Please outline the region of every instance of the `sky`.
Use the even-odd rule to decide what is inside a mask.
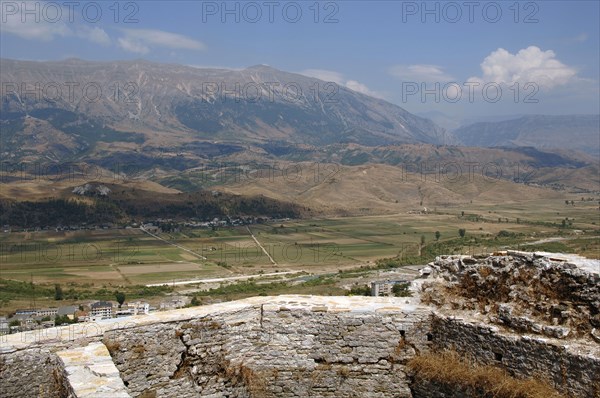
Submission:
[[[600,30],[600,1],[426,1],[191,1],[12,1],[0,0],[0,57],[44,61],[75,57],[101,61],[137,59],[202,67],[239,68],[262,64],[331,81],[357,91],[384,99],[415,113],[441,112],[455,119],[467,119],[485,115],[598,113],[600,106]]]

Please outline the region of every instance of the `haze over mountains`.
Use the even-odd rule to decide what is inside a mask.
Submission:
[[[421,203],[423,192],[427,191],[433,205],[464,200],[500,198],[505,201],[507,192],[516,197],[546,197],[548,193],[526,189],[522,183],[586,192],[598,190],[598,116],[527,116],[514,120],[473,124],[449,133],[430,120],[412,114],[398,106],[328,82],[259,65],[240,70],[202,69],[189,66],[159,64],[141,60],[117,62],[91,62],[74,59],[56,62],[37,62],[2,59],[0,63],[2,90],[0,109],[0,151],[4,162],[79,162],[109,169],[126,164],[133,165],[141,180],[130,186],[133,191],[171,194],[201,190],[224,184],[226,191],[242,195],[249,192],[340,214],[349,214],[358,209],[377,209],[389,212],[407,202]],[[442,165],[457,165],[464,177],[472,164],[479,165],[475,172],[485,179],[483,167],[492,163],[503,170],[497,177],[502,183],[488,185],[469,179],[451,186],[422,186],[419,179],[428,174],[439,175]],[[273,184],[271,178],[253,177],[241,182],[215,177],[237,167],[248,169],[259,168],[269,162],[304,170],[304,176],[315,175],[292,187],[286,177]],[[15,198],[41,198],[70,195],[75,185],[85,184],[90,178],[78,180],[5,186],[4,192]],[[315,162],[338,165],[328,170],[315,170]],[[414,183],[399,185],[393,181],[406,181],[407,173],[416,175]],[[206,164],[227,164],[226,168],[208,169]],[[344,184],[331,171],[339,171],[344,177]],[[360,199],[362,190],[369,193]]]
[[[568,149],[586,152],[590,154],[598,156],[600,149],[600,115],[562,115],[558,116],[542,115],[528,115],[515,119],[496,122],[482,122],[460,127],[452,132],[463,145],[481,147],[524,147],[528,146],[545,149]]]

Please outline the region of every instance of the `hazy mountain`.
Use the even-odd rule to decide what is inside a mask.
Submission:
[[[477,123],[459,128],[452,133],[465,145],[470,146],[487,147],[508,146],[531,147],[547,149],[556,148],[583,151],[596,156],[600,150],[600,115],[566,115],[562,116],[530,115],[511,120],[496,122],[487,122]]]
[[[509,115],[478,115],[463,119],[460,120],[460,126],[458,127],[463,127],[469,125],[477,123],[494,122],[498,122],[517,119],[528,115],[524,114],[513,114]]]
[[[442,112],[438,111],[428,111],[426,112],[422,112],[414,113],[418,116],[432,120],[436,124],[449,131],[453,131],[462,125],[460,118],[448,115]]]
[[[169,146],[201,140],[255,144],[278,141],[319,145],[344,142],[375,146],[406,143],[444,144],[444,131],[429,120],[418,117],[395,105],[328,82],[259,65],[242,70],[203,69],[187,66],[154,63],[140,60],[121,62],[91,62],[74,59],[56,62],[36,62],[1,59],[0,76],[3,83],[0,111],[4,130],[3,145],[9,150],[24,150],[33,141],[22,134],[32,135],[39,144],[37,150],[43,149],[45,143],[55,151],[73,154],[91,150],[99,143],[136,143],[138,148],[146,145]]]
[[[431,111],[414,113],[418,116],[432,120],[434,123],[450,132],[454,131],[462,127],[477,123],[492,122],[497,122],[516,119],[523,117],[523,114],[503,115],[477,115],[466,118],[454,114],[450,115],[440,111],[435,110]],[[449,136],[455,138],[452,133],[448,133]]]

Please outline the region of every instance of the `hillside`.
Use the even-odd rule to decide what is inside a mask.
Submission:
[[[449,145],[457,139],[427,119],[415,116],[396,105],[320,80],[259,65],[240,70],[207,69],[142,61],[90,62],[76,59],[54,62],[36,62],[2,59],[0,72],[3,83],[0,107],[0,149],[4,162],[0,198],[26,200],[66,199],[73,188],[91,182],[121,185],[140,195],[156,194],[159,202],[168,203],[181,192],[191,193],[213,189],[243,195],[261,195],[311,208],[323,215],[377,213],[469,202],[473,200],[510,201],[526,198],[562,197],[569,192],[598,192],[598,163],[593,151],[598,149],[597,116],[546,117],[534,116],[494,123],[479,123],[456,130],[465,147]],[[102,94],[90,101],[90,92],[82,88],[87,86],[100,88]],[[21,86],[9,82],[24,82],[34,93],[21,92]],[[62,95],[51,97],[50,87],[62,87]],[[273,178],[277,168],[285,168],[288,174]],[[290,181],[298,172],[303,173],[300,181]]]
[[[463,145],[481,147],[500,147],[504,146],[511,147],[517,146],[524,147],[528,146],[543,149],[554,149],[558,148],[582,151],[597,157],[600,150],[600,115],[566,115],[562,116],[530,115],[515,119],[496,122],[481,122],[459,128],[452,133]]]
[[[4,135],[2,139],[3,151],[14,152],[15,156],[25,156],[37,151],[81,157],[108,144],[125,147],[132,142],[150,153],[167,144],[170,149],[205,140],[251,144],[280,141],[320,145],[343,142],[370,145],[384,145],[396,143],[443,143],[444,131],[429,120],[418,117],[393,104],[351,90],[339,85],[261,65],[242,70],[202,69],[188,66],[160,64],[140,60],[117,62],[91,62],[74,59],[56,62],[36,62],[1,59],[0,77],[2,81],[20,83],[3,85],[1,110]],[[23,146],[30,136],[34,136],[39,147]],[[20,84],[26,84],[35,94],[27,94]]]

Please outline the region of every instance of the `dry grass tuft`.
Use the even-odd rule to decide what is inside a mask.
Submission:
[[[349,377],[350,373],[350,369],[347,366],[343,365],[338,370],[338,375],[343,378],[345,379]]]
[[[69,392],[65,382],[63,373],[57,369],[55,368],[53,371],[54,390],[53,392],[59,397],[67,397],[69,396]]]
[[[106,340],[105,339],[104,344],[108,350],[111,355],[116,352],[120,350],[120,342],[112,340]]]
[[[447,386],[453,390],[463,389],[469,391],[471,397],[489,396],[496,398],[559,398],[564,396],[547,384],[537,379],[518,379],[511,376],[503,369],[492,366],[483,366],[461,358],[455,351],[446,351],[442,353],[428,354],[417,356],[410,360],[407,365],[415,374],[415,378],[440,383]]]
[[[155,390],[144,390],[139,396],[138,394],[138,398],[157,398],[157,394]]]
[[[402,339],[400,339],[398,343],[394,349],[394,354],[397,355],[401,355],[403,351],[407,345],[406,341],[403,337]]]
[[[264,375],[257,372],[248,367],[242,365],[240,370],[242,378],[250,393],[256,394],[261,393],[266,393],[267,383],[266,379]]]
[[[478,271],[479,275],[483,278],[485,278],[492,274],[493,272],[492,268],[488,266],[481,266]]]
[[[260,371],[256,371],[244,364],[234,364],[228,363],[224,365],[225,377],[229,378],[235,384],[240,382],[244,384],[251,396],[261,397],[267,395],[268,383],[268,378],[277,377],[278,372],[277,370],[267,371],[266,370]]]

